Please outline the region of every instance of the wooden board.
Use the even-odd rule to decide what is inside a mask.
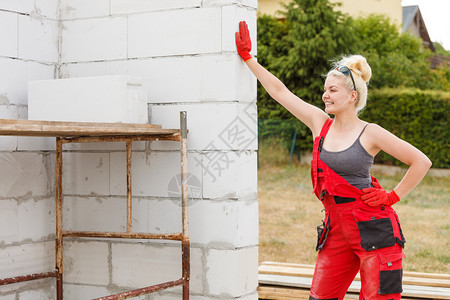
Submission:
[[[285,263],[263,262],[259,267],[259,274],[283,275],[285,276],[312,277],[314,272],[314,265],[295,264]],[[450,288],[450,274],[427,273],[417,272],[413,272],[403,271],[403,284],[427,286],[440,287]],[[356,281],[360,281],[359,273],[355,278]]]
[[[267,262],[263,262],[259,267],[259,290],[261,290],[261,299],[303,299],[301,298],[291,298],[289,293],[300,293],[299,290],[308,291],[311,286],[314,269],[313,265],[283,263]],[[450,275],[446,274],[411,272],[404,272],[403,277],[403,290],[402,297],[406,299],[450,299]],[[360,278],[358,275],[348,289],[349,294],[359,292],[361,285]],[[279,293],[280,298],[276,296]]]
[[[88,136],[127,136],[132,135],[136,136],[151,135],[179,135],[180,129],[162,129],[161,125],[147,124],[108,123],[80,122],[68,122],[46,121],[24,120],[0,119],[0,135],[21,136],[73,137]]]

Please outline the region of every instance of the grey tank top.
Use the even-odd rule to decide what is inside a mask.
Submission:
[[[328,151],[323,148],[319,158],[335,172],[346,180],[350,184],[360,189],[372,187],[371,182],[370,170],[373,164],[374,158],[363,147],[360,142],[360,138],[366,128],[370,124],[367,124],[363,129],[354,143],[347,149],[340,151]]]

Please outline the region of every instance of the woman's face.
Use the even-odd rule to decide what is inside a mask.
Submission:
[[[322,99],[325,105],[325,112],[329,114],[335,114],[345,110],[350,109],[355,110],[356,91],[355,93],[346,87],[345,83],[345,79],[340,77],[331,75],[326,79],[323,92]]]

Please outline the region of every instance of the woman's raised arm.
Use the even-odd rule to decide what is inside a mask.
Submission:
[[[275,76],[253,59],[249,53],[251,50],[251,41],[247,25],[244,20],[239,23],[239,32],[236,32],[236,43],[238,52],[249,68],[269,94],[270,96],[284,107],[297,118],[307,126],[308,126],[315,136],[319,135],[319,133],[328,116],[324,111],[317,107],[305,102],[295,95]]]

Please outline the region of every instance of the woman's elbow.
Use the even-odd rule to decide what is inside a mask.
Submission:
[[[417,161],[417,164],[421,166],[426,172],[432,167],[432,162],[427,156],[423,154]]]
[[[425,162],[425,166],[428,168],[426,169],[430,169],[432,166],[432,162],[428,157],[424,157],[426,158],[424,164]]]

